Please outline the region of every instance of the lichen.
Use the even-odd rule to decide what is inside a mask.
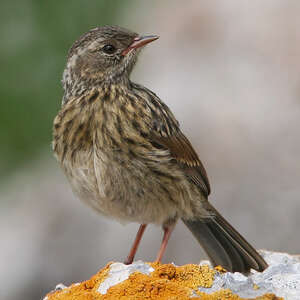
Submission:
[[[116,285],[109,288],[106,294],[102,295],[97,291],[100,285],[108,275],[110,263],[90,279],[79,284],[75,284],[61,290],[52,292],[47,295],[48,300],[110,300],[114,299],[127,300],[186,300],[192,299],[211,300],[220,300],[224,299],[231,300],[243,300],[239,296],[235,295],[229,290],[222,290],[209,294],[199,292],[198,287],[211,287],[213,283],[214,275],[219,269],[212,269],[205,265],[203,266],[189,264],[182,266],[175,266],[171,264],[148,263],[154,268],[154,271],[148,275],[137,272],[130,275],[128,279]],[[257,300],[276,300],[283,299],[277,297],[273,294],[267,294],[255,299]]]

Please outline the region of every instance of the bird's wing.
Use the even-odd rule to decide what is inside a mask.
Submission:
[[[169,150],[172,159],[174,159],[181,167],[188,179],[199,187],[199,188],[207,197],[210,193],[210,186],[206,171],[199,158],[188,139],[186,137],[180,130],[178,122],[166,104],[161,101],[157,95],[148,89],[140,85],[134,83],[133,86],[137,95],[144,99],[150,110],[153,119],[152,127],[150,124],[150,138],[152,141],[152,145],[157,148]]]
[[[193,148],[191,144],[184,134],[178,129],[177,131],[168,136],[163,136],[157,133],[152,135],[153,141],[158,144],[169,150],[172,157],[182,168],[185,174],[189,179],[191,181],[198,186],[204,195],[208,196],[210,193],[210,186],[206,171],[197,154]]]

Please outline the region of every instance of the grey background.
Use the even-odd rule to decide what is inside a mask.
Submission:
[[[299,129],[300,123],[300,58],[300,2],[279,0],[225,1],[189,1],[188,5],[180,1],[132,1],[110,4],[106,1],[75,1],[71,4],[51,3],[43,4],[27,0],[21,4],[2,2],[1,34],[4,40],[0,48],[2,64],[0,126],[1,152],[0,237],[0,298],[5,300],[24,299],[38,299],[60,282],[67,284],[88,278],[110,261],[122,261],[126,256],[137,229],[137,224],[122,225],[97,215],[72,195],[68,184],[53,157],[50,148],[52,121],[59,107],[62,94],[60,81],[68,48],[79,35],[96,25],[117,24],[145,34],[160,34],[160,39],[146,48],[140,58],[132,78],[156,92],[172,109],[180,122],[183,130],[192,142],[207,170],[212,187],[211,201],[226,218],[257,248],[294,253],[300,253],[299,235],[300,153]],[[163,262],[198,263],[205,255],[191,235],[180,222],[171,239]],[[136,258],[154,261],[162,236],[160,228],[151,225],[147,230]]]

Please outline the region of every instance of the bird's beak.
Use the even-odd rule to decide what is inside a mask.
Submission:
[[[148,36],[140,36],[136,37],[133,41],[129,46],[129,47],[124,50],[123,49],[122,55],[124,56],[129,53],[132,49],[136,49],[146,45],[147,44],[153,41],[158,39],[160,37],[156,35],[150,35]]]

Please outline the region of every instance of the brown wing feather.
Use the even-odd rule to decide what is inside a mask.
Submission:
[[[171,136],[166,137],[160,136],[155,136],[155,142],[160,144],[169,150],[172,156],[182,167],[187,177],[202,190],[204,194],[208,196],[210,193],[210,186],[206,171],[197,154],[189,141],[182,132],[178,131]]]
[[[164,148],[169,150],[171,155],[182,168],[187,177],[200,188],[204,195],[209,195],[210,191],[210,184],[205,170],[197,154],[189,141],[180,130],[178,122],[170,110],[153,92],[146,88],[133,82],[132,84],[136,96],[141,97],[142,100],[147,106],[151,112],[153,120],[150,136],[154,147]]]

